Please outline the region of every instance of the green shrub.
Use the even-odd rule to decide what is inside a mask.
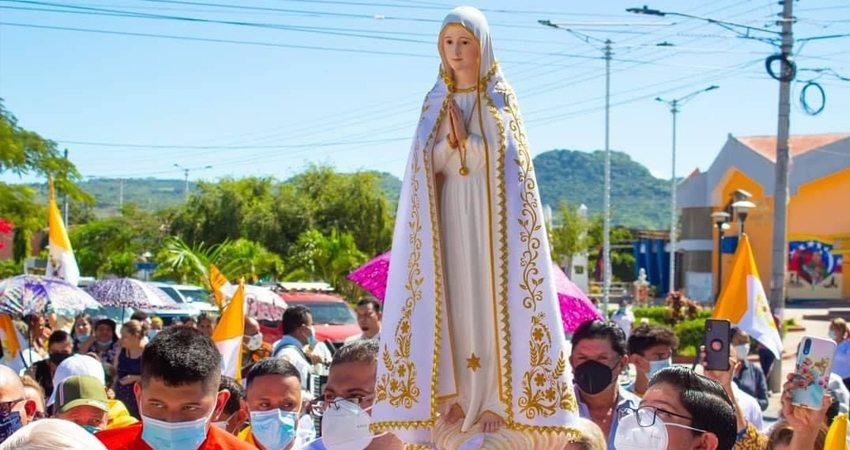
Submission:
[[[680,340],[678,354],[683,355],[695,355],[699,346],[703,345],[704,335],[705,319],[701,318],[682,322],[674,326],[674,331]]]
[[[671,324],[670,310],[663,306],[645,306],[641,307],[637,307],[633,308],[633,312],[638,323],[643,318],[649,319],[650,323],[663,324]]]

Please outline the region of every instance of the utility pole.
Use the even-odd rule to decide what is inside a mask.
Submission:
[[[669,106],[672,116],[672,165],[671,188],[671,213],[670,236],[669,287],[669,292],[676,292],[675,285],[675,257],[677,246],[677,227],[678,217],[676,203],[676,190],[677,186],[676,169],[677,118],[677,115],[680,111],[680,107],[701,93],[720,88],[714,84],[708,87],[671,101],[667,101],[657,96],[655,100],[666,104]]]
[[[123,178],[120,179],[119,200],[119,208],[122,212],[123,211],[124,199],[124,182]]]
[[[788,252],[787,229],[787,212],[790,195],[789,184],[789,172],[790,154],[789,145],[790,123],[790,87],[795,75],[796,69],[791,59],[793,44],[793,0],[783,0],[783,10],[781,24],[781,52],[778,59],[781,63],[778,114],[778,123],[774,196],[774,207],[770,286],[770,302],[772,310],[779,316],[780,322],[777,326],[781,334],[785,307]],[[781,371],[774,366],[769,378],[770,387],[775,393],[781,390],[782,377]],[[781,366],[781,354],[774,364]]]
[[[676,124],[677,115],[679,111],[678,106],[678,99],[674,99],[670,106],[672,117],[672,158],[671,181],[671,213],[670,234],[669,238],[670,242],[669,275],[668,289],[670,293],[676,292],[675,283],[675,276],[676,272],[675,267],[675,262],[677,238],[676,234],[677,230],[676,183],[676,133],[677,129]]]
[[[66,228],[68,227],[69,211],[68,196],[66,191],[63,196],[63,212],[64,217],[63,217]],[[64,151],[64,159],[68,161],[68,150],[67,147]]]
[[[605,44],[605,59],[606,63],[605,86],[605,170],[604,194],[604,231],[603,256],[604,260],[603,289],[603,293],[604,315],[607,321],[610,296],[611,277],[612,273],[611,262],[611,244],[610,240],[611,216],[610,194],[611,188],[611,163],[610,140],[610,64],[612,57],[611,39],[606,39]]]
[[[184,201],[188,203],[189,197],[189,172],[193,170],[203,170],[210,169],[213,167],[210,165],[199,167],[191,168],[187,168],[175,163],[173,166],[184,172],[185,185],[184,190]]]

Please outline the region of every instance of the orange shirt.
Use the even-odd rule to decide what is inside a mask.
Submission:
[[[153,450],[142,438],[142,424],[138,423],[127,427],[103,431],[95,435],[104,445],[109,450]],[[256,447],[252,446],[221,429],[214,426],[210,426],[207,438],[197,450],[256,450]]]

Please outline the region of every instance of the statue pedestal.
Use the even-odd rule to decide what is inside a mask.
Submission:
[[[480,447],[474,446],[470,448],[485,450],[563,450],[573,439],[571,435],[559,433],[545,433],[526,431],[520,431],[504,428],[495,433],[481,433],[481,426],[477,425],[466,432],[461,431],[461,420],[454,424],[449,424],[439,418],[432,431],[432,441],[437,450],[462,450],[464,443],[483,435],[483,443]]]

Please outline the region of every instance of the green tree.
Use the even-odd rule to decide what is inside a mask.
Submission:
[[[220,258],[223,263],[222,272],[230,279],[238,279],[242,278],[255,282],[261,277],[270,276],[276,278],[283,274],[284,264],[280,256],[271,252],[259,243],[242,238],[222,245]]]
[[[157,279],[169,279],[184,283],[198,284],[212,290],[209,284],[209,265],[214,264],[221,269],[219,265],[222,248],[222,244],[207,245],[202,242],[190,245],[178,237],[170,236],[164,246],[155,256],[155,260],[159,265],[152,276]],[[226,277],[226,272],[222,271]]]
[[[82,275],[101,276],[108,274],[119,276],[131,276],[135,271],[133,265],[146,252],[154,252],[162,246],[166,237],[163,227],[163,218],[155,214],[140,210],[131,204],[124,207],[120,216],[96,220],[71,228],[70,237]]]
[[[291,280],[324,281],[330,284],[347,299],[353,299],[359,297],[362,292],[359,287],[345,278],[348,274],[368,260],[367,255],[358,249],[352,235],[348,233],[340,233],[335,230],[326,235],[316,230],[308,230],[298,238],[295,252],[289,260],[290,271],[285,278]]]
[[[86,202],[93,202],[92,198],[77,187],[75,183],[80,180],[80,175],[73,164],[61,155],[55,143],[19,126],[16,117],[7,110],[0,99],[0,174],[7,173],[20,176],[29,175],[39,175],[45,178],[49,175],[53,175],[57,191],[66,193],[73,199]],[[31,243],[34,232],[46,225],[46,215],[43,204],[38,204],[35,199],[35,190],[25,186],[15,186],[0,182],[0,216],[12,222],[15,227],[14,250],[15,258],[19,260],[31,254]]]
[[[187,204],[172,215],[170,225],[172,233],[191,244],[202,242],[212,244],[247,237],[284,258],[292,254],[299,235],[312,228],[326,235],[334,230],[351,235],[359,249],[370,255],[381,253],[390,248],[393,223],[388,202],[380,183],[381,175],[370,171],[347,174],[335,172],[330,166],[310,166],[302,173],[283,183],[270,178],[223,179],[216,183],[198,183],[198,194],[192,196]]]
[[[553,218],[553,225],[550,230],[550,240],[553,258],[557,260],[565,258],[572,258],[573,256],[587,251],[591,243],[591,239],[588,234],[591,225],[589,220],[581,215],[575,206],[564,200],[561,200]]]

